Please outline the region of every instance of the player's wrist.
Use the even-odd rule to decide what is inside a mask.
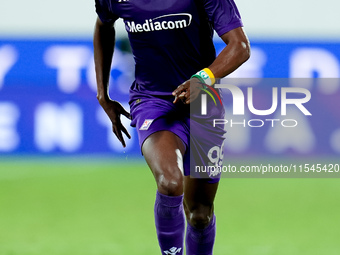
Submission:
[[[196,78],[200,80],[200,82],[205,84],[211,86],[215,84],[215,79],[214,75],[210,69],[209,68],[205,68],[199,71],[195,74],[190,77],[192,78]]]

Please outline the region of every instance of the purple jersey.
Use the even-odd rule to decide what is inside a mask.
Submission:
[[[233,0],[110,0],[96,0],[96,12],[103,23],[112,23],[119,18],[123,18],[129,38],[135,61],[135,80],[131,87],[130,94],[132,101],[142,94],[155,95],[169,95],[179,85],[190,78],[196,72],[210,65],[215,59],[215,50],[212,39],[214,29],[219,36],[233,29],[242,26],[240,15]]]

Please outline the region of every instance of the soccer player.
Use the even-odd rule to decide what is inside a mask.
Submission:
[[[124,134],[130,139],[130,135],[120,121],[121,114],[131,119],[131,125],[137,128],[141,150],[157,184],[156,200],[154,210],[156,230],[162,254],[183,254],[185,226],[185,217],[187,222],[185,241],[187,254],[212,254],[215,237],[216,220],[214,213],[214,200],[218,185],[219,175],[206,178],[190,178],[190,167],[193,163],[204,166],[217,163],[211,161],[213,148],[223,148],[225,129],[212,129],[211,120],[215,118],[224,119],[224,107],[208,99],[206,115],[201,116],[200,112],[190,111],[190,107],[199,102],[198,97],[202,90],[214,85],[216,78],[221,78],[231,73],[249,58],[250,52],[249,42],[245,34],[239,12],[233,0],[96,0],[96,11],[98,15],[94,33],[94,53],[99,102],[112,122],[113,131],[125,148]],[[130,115],[118,101],[111,100],[108,90],[111,63],[113,55],[115,39],[114,23],[119,18],[123,18],[135,60],[135,79],[130,89]],[[212,38],[214,29],[227,45],[217,57]]]

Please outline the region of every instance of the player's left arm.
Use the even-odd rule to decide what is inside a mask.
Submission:
[[[242,27],[238,27],[222,35],[221,38],[226,44],[226,46],[211,65],[208,67],[214,75],[214,77],[218,78],[222,78],[228,75],[234,71],[245,62],[249,59],[250,55],[250,46],[249,41]]]
[[[226,44],[225,48],[221,52],[210,66],[208,67],[216,78],[222,78],[226,76],[231,73],[249,59],[250,55],[250,46],[249,41],[242,27],[238,27],[222,35],[221,38]],[[191,103],[191,102],[197,98],[201,90],[200,89],[202,86],[199,79],[195,78],[192,78],[179,86],[173,92],[173,96],[175,96],[174,104],[181,99],[187,104]]]

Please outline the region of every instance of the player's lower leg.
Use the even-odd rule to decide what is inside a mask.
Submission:
[[[214,201],[218,186],[218,182],[214,183],[210,183],[204,179],[185,177],[184,201],[184,205],[187,222],[186,241],[186,255],[211,255],[213,252],[213,248],[215,240],[216,228],[216,219],[214,213]]]
[[[182,255],[183,253],[184,232],[185,228],[185,221],[183,207],[183,195],[179,196],[167,196],[162,194],[157,191],[156,200],[154,209],[156,230],[158,239],[162,254],[175,254]]]
[[[199,228],[192,226],[189,221],[187,225],[186,238],[186,254],[189,255],[212,255],[213,253],[213,248],[215,240],[216,228],[216,219],[214,214],[213,216],[207,227],[203,228]]]

